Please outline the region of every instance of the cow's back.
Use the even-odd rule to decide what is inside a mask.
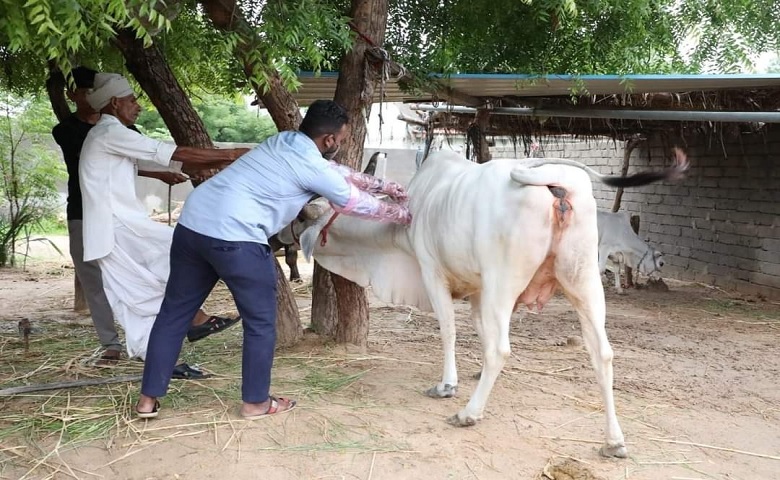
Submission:
[[[547,165],[531,169],[521,169],[526,160],[503,159],[477,165],[452,152],[440,152],[428,158],[409,186],[410,204],[413,220],[409,233],[410,242],[424,270],[427,265],[440,269],[446,276],[455,294],[467,294],[478,289],[486,274],[507,275],[522,268],[529,262],[542,261],[553,246],[554,196],[546,184],[528,185],[513,180],[512,172],[519,169],[532,173],[529,178],[539,177],[566,186],[569,201],[573,203],[577,219],[571,222],[568,235],[577,236],[584,223],[587,236],[591,235],[595,256],[596,234],[595,204],[589,177],[580,169],[559,165]]]

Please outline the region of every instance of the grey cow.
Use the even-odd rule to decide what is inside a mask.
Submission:
[[[631,228],[629,214],[622,212],[615,213],[600,210],[597,212],[599,265],[600,270],[603,274],[607,269],[614,273],[616,290],[620,294],[624,294],[620,280],[620,272],[625,265],[646,275],[653,276],[659,274],[661,269],[664,265],[663,255],[645,242]]]

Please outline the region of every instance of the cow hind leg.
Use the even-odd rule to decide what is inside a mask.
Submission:
[[[600,450],[602,456],[625,458],[627,453],[623,434],[616,415],[613,391],[613,351],[608,341],[605,328],[605,303],[603,291],[595,264],[592,269],[592,274],[588,275],[584,272],[575,279],[558,277],[566,295],[572,303],[578,314],[580,320],[584,343],[594,369],[604,404],[606,424],[606,442]]]
[[[482,328],[481,305],[481,293],[477,292],[468,297],[471,307],[471,320],[479,339],[481,343],[484,342],[484,334]],[[482,373],[481,370],[474,375],[473,379],[479,380]]]
[[[457,426],[474,426],[478,420],[482,418],[487,401],[497,378],[510,354],[509,331],[510,320],[515,301],[514,296],[508,294],[483,291],[478,305],[472,304],[472,308],[479,307],[480,314],[473,316],[475,322],[479,320],[481,326],[477,328],[483,347],[483,366],[478,384],[465,408],[447,420],[451,424]]]
[[[434,398],[450,398],[456,396],[458,380],[455,358],[455,345],[456,335],[454,309],[451,294],[445,282],[435,275],[424,275],[423,279],[431,304],[439,322],[440,332],[444,357],[442,379],[440,383],[425,391],[425,395]]]

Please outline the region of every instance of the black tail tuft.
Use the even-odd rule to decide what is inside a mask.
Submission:
[[[615,187],[632,187],[646,185],[655,182],[664,180],[671,181],[677,181],[683,179],[690,165],[684,152],[679,148],[673,148],[675,159],[674,165],[659,172],[640,172],[636,174],[623,177],[621,176],[607,176],[600,178],[601,182],[607,185]]]
[[[624,176],[608,176],[603,178],[602,182],[607,185],[615,187],[633,187],[645,185],[655,182],[667,179],[669,175],[668,172],[641,172],[636,174],[623,177]]]

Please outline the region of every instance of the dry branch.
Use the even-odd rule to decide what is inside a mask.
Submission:
[[[55,382],[43,384],[37,384],[7,388],[0,390],[0,396],[11,396],[19,394],[42,391],[62,389],[118,383],[141,381],[142,375],[137,374],[135,375],[127,375],[104,378],[98,378],[77,380],[71,381]]]

